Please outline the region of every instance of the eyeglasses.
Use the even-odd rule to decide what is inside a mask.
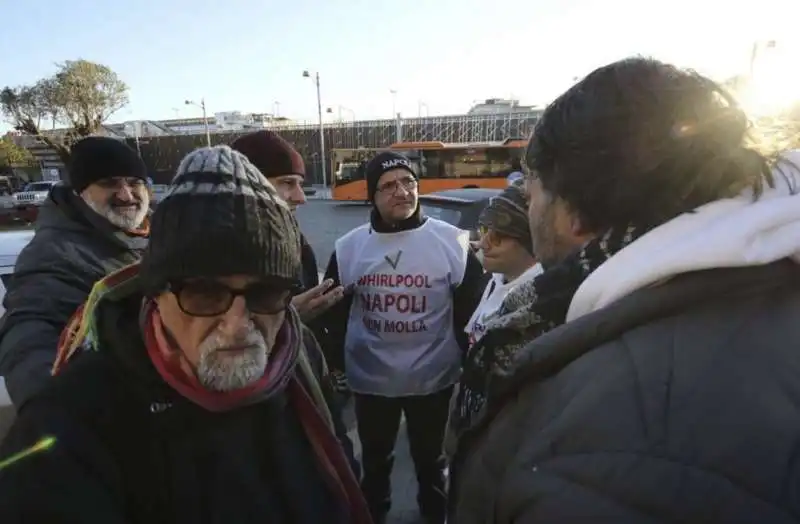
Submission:
[[[504,239],[509,238],[507,235],[500,233],[488,226],[484,225],[480,225],[478,228],[478,232],[480,236],[478,240],[485,242],[489,245],[494,246],[499,245]]]
[[[194,280],[169,283],[167,289],[175,295],[180,309],[187,315],[198,317],[210,317],[222,315],[230,309],[236,297],[243,296],[249,311],[256,314],[276,314],[286,309],[289,305],[297,286],[284,282],[256,282],[242,289],[234,289],[214,280]]]
[[[383,193],[387,193],[391,195],[395,195],[401,186],[406,192],[412,191],[418,187],[418,182],[413,176],[407,176],[396,180],[390,181],[377,188],[377,191]]]

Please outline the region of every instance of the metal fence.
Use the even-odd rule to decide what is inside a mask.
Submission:
[[[381,148],[399,141],[438,141],[455,143],[497,141],[529,136],[537,120],[537,115],[527,112],[496,115],[463,115],[404,119],[343,122],[325,125],[326,163],[330,166],[329,150],[333,149],[366,148]],[[206,145],[205,134],[187,134],[183,135],[141,137],[136,145],[136,139],[127,139],[130,146],[138,148],[156,183],[168,183],[181,159],[192,150]],[[289,126],[278,126],[271,128],[295,146],[306,161],[309,183],[321,183],[321,158],[319,144],[319,127],[313,123]],[[212,145],[227,144],[251,130],[234,132],[218,132],[210,134]]]

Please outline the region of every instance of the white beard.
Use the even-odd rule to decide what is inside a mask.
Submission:
[[[199,350],[200,356],[196,372],[198,378],[205,388],[214,391],[229,391],[249,386],[261,379],[265,371],[271,351],[268,347],[264,336],[252,323],[248,328],[248,332],[232,341],[227,337],[223,338],[218,332],[211,333],[201,344]],[[230,354],[219,350],[239,344],[250,345],[246,350]]]
[[[149,208],[149,197],[146,193],[142,193],[138,209],[119,209],[112,206],[108,203],[99,203],[85,199],[88,206],[98,214],[120,229],[127,231],[135,230],[143,223]]]

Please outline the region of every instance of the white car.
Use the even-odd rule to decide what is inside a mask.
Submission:
[[[52,187],[59,183],[56,181],[39,181],[30,183],[21,191],[12,195],[14,209],[23,210],[32,207],[39,207],[45,202]]]
[[[19,254],[24,247],[30,242],[34,235],[34,229],[25,229],[23,230],[0,232],[0,316],[5,312],[2,302],[5,296],[6,290],[6,286],[13,272]],[[8,426],[12,415],[10,408],[11,402],[6,390],[3,378],[0,376],[0,439]]]
[[[0,232],[0,316],[5,312],[2,304],[6,291],[6,286],[14,270],[17,258],[22,249],[30,242],[34,235],[34,229],[25,229],[23,230]]]

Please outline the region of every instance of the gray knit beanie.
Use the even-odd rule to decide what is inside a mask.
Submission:
[[[521,180],[515,182],[502,191],[499,195],[492,198],[479,217],[479,224],[489,228],[503,235],[516,240],[522,244],[529,253],[533,254],[531,233],[527,208],[527,201]]]
[[[215,146],[195,150],[183,159],[168,191],[152,215],[149,244],[141,263],[140,276],[146,292],[151,295],[161,293],[170,281],[194,278],[246,275],[283,281],[290,285],[295,283],[301,264],[299,228],[289,207],[278,195],[273,185],[240,153],[227,146]]]

